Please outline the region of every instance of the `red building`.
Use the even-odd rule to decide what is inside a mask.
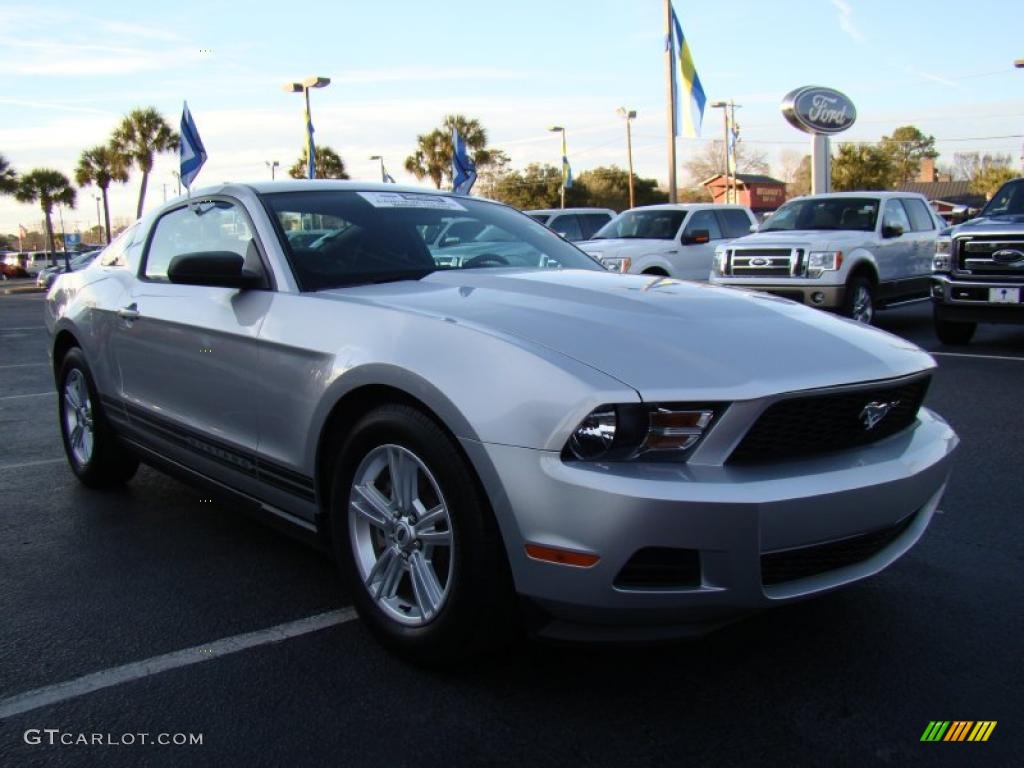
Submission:
[[[765,175],[736,173],[737,202],[750,207],[755,214],[772,213],[786,201],[786,186],[784,182]],[[702,185],[711,193],[714,203],[725,203],[728,183],[724,174],[718,174],[703,181]]]

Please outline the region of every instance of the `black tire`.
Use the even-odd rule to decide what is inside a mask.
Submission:
[[[407,405],[383,405],[361,419],[335,458],[330,499],[330,512],[332,547],[344,580],[349,584],[355,609],[382,645],[415,663],[446,666],[504,643],[515,633],[514,595],[507,560],[497,524],[473,472],[451,438],[427,414]],[[443,496],[448,512],[453,545],[449,553],[446,597],[435,615],[427,619],[419,615],[419,626],[405,625],[389,614],[387,607],[379,604],[364,581],[365,560],[360,567],[352,530],[350,504],[356,475],[375,451],[387,450],[383,446],[396,446],[412,453],[429,471]],[[398,578],[406,591],[413,589],[411,568]],[[367,528],[379,537],[381,550],[389,545],[381,529]],[[361,552],[366,555],[364,536]],[[429,482],[421,473],[420,482]],[[419,598],[408,598],[411,605]]]
[[[139,465],[139,459],[122,446],[105,416],[91,373],[80,349],[72,348],[66,354],[61,363],[58,379],[58,414],[63,446],[70,468],[83,484],[92,488],[107,488],[125,483],[135,475]],[[83,411],[91,421],[91,433],[92,443],[86,458],[72,447],[72,430],[68,421],[75,421],[75,412],[68,409],[74,408],[68,398],[69,384],[72,380],[83,384],[89,399],[83,406]]]
[[[660,268],[650,268],[646,270],[641,274],[651,276],[669,277],[667,272]]]
[[[842,309],[842,314],[849,318],[867,325],[872,325],[876,316],[877,308],[875,301],[875,291],[874,286],[870,279],[860,274],[851,278],[847,283],[845,287]]]
[[[962,346],[970,344],[977,327],[977,322],[953,322],[942,318],[938,309],[936,308],[933,315],[934,326],[936,334],[943,344],[953,346]]]

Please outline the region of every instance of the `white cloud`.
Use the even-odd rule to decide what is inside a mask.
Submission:
[[[847,0],[831,0],[832,5],[838,10],[839,14],[838,19],[840,28],[854,41],[858,43],[863,43],[865,39],[862,33],[856,25],[853,19],[853,9]]]

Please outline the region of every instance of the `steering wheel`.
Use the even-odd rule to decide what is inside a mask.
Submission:
[[[491,266],[509,266],[509,262],[503,257],[497,254],[489,253],[485,253],[473,257],[463,262],[462,268],[471,268]]]

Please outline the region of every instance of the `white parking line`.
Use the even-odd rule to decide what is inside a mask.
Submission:
[[[343,608],[252,632],[222,639],[214,642],[173,652],[94,673],[69,681],[31,690],[0,701],[0,720],[88,694],[96,691],[152,676],[170,670],[195,664],[263,645],[274,643],[352,621],[357,617],[353,608]]]
[[[980,359],[1005,360],[1024,362],[1024,356],[1020,357],[1009,356],[989,355],[964,353],[936,352],[929,352],[929,354],[937,356],[958,357]]]
[[[54,390],[49,392],[36,393],[17,395],[12,395],[4,396],[0,397],[0,400],[5,400],[25,398],[48,396],[52,396],[57,394]]]
[[[58,459],[40,460],[14,464],[0,464],[0,471],[15,469],[21,469],[29,467],[61,463],[65,462],[66,458],[56,458]]]
[[[0,328],[0,332],[26,331],[35,330],[46,330],[46,326],[33,326],[31,327]]]
[[[14,364],[0,365],[0,370],[6,369],[28,367],[37,367],[48,366],[48,363],[27,363],[25,364]]]

